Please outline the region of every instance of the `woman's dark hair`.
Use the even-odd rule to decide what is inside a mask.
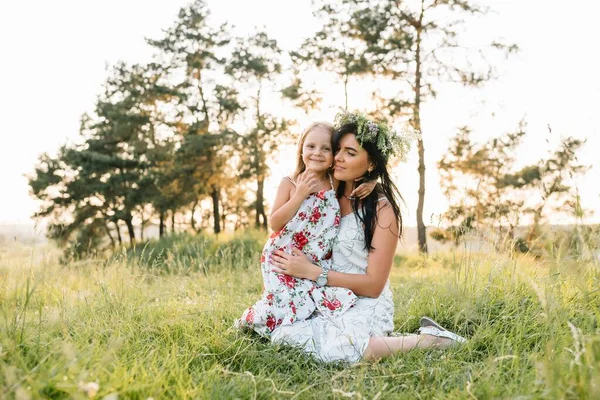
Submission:
[[[389,203],[397,219],[399,228],[398,237],[402,235],[403,226],[399,203],[402,197],[396,186],[393,182],[387,169],[387,160],[376,146],[376,144],[371,142],[365,142],[360,145],[367,151],[370,162],[375,166],[371,173],[365,173],[361,180],[372,180],[380,178],[380,181],[375,188],[366,198],[361,200],[357,198],[351,200],[352,209],[356,214],[364,227],[365,241],[365,248],[369,251],[375,249],[371,244],[378,219],[377,213],[378,199],[385,198]],[[333,135],[333,148],[335,155],[339,151],[341,139],[348,134],[355,134],[357,131],[357,125],[353,123],[343,125],[336,130]],[[345,186],[345,182],[341,181],[337,190],[337,198],[343,196]]]

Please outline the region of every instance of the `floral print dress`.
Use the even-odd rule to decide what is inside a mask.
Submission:
[[[352,363],[360,361],[364,352],[368,346],[371,337],[385,337],[390,335],[393,330],[394,305],[392,292],[388,281],[379,297],[375,298],[364,297],[360,296],[351,309],[344,313],[332,316],[317,309],[311,318],[288,325],[280,325],[272,332],[271,339],[273,343],[285,344],[299,347],[307,353],[324,362],[331,362],[338,361]],[[336,238],[333,246],[332,269],[339,272],[357,274],[365,274],[367,270],[369,253],[365,248],[365,237],[363,227],[355,212],[341,218],[339,234]]]
[[[294,246],[325,268],[330,268],[333,243],[339,232],[340,220],[340,208],[330,176],[331,189],[326,189],[310,195],[301,205],[294,217],[279,231],[272,234],[263,249],[261,256],[261,265],[264,287],[262,298],[246,310],[235,325],[239,328],[253,330],[264,337],[269,338],[276,327],[291,325],[298,321],[306,320],[318,310],[319,313],[333,317],[341,315],[356,304],[357,298],[353,292],[347,289],[327,286],[319,287],[311,280],[294,278],[290,276],[273,272],[270,257],[275,251],[282,250],[290,255]]]

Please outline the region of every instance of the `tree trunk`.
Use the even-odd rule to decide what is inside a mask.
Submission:
[[[532,224],[528,233],[527,242],[531,245],[536,238],[537,240],[538,232],[538,227],[540,223],[542,214],[543,206],[539,208],[534,212],[534,219]]]
[[[175,210],[172,210],[171,213],[171,233],[174,234],[175,232]]]
[[[190,222],[192,230],[196,231],[194,214],[199,202],[197,199],[193,204],[191,212],[191,218]]]
[[[255,223],[257,228],[267,229],[267,219],[264,206],[264,178],[259,176],[258,181],[257,193],[256,208],[256,218]],[[262,221],[260,220],[262,216]]]
[[[198,78],[198,86],[199,92],[202,102],[202,113],[204,114],[204,118],[202,130],[204,130],[200,133],[204,134],[208,133],[210,124],[210,117],[204,92],[202,84],[202,77],[200,68],[197,72]]]
[[[345,103],[345,110],[348,110],[348,83],[349,77],[347,73],[344,77],[344,85]]]
[[[117,236],[120,248],[121,247],[123,246],[123,242],[121,234],[120,229],[118,222],[118,220],[117,219],[114,223],[116,228]]]
[[[140,212],[141,217],[140,234],[140,241],[143,242],[144,240],[144,231],[145,223],[147,222],[144,218],[144,216],[143,209],[141,213]]]
[[[425,192],[425,171],[424,144],[422,138],[418,142],[418,149],[419,163],[418,167],[419,179],[418,202],[417,211],[417,222],[419,250],[423,253],[428,253],[427,243],[426,228],[423,219]],[[421,43],[422,25],[424,10],[423,1],[418,25],[416,28],[417,31],[415,57],[415,76],[414,91],[415,95],[413,115],[413,127],[417,133],[422,133],[420,117],[421,85],[422,76],[421,67]]]
[[[110,229],[108,225],[109,224],[105,224],[105,229],[107,234],[109,238],[111,243],[111,247],[114,248],[115,248],[115,241],[111,234]]]
[[[255,169],[257,177],[257,187],[256,212],[255,224],[257,228],[267,228],[267,221],[264,206],[264,181],[263,170],[265,166],[261,164],[261,155],[262,149],[259,145],[259,141],[258,132],[254,144],[255,158]],[[257,110],[256,115],[258,123],[261,123],[262,117],[260,113],[260,105],[261,83],[259,84],[256,101],[256,108]],[[260,220],[262,215],[262,221]]]
[[[161,211],[159,215],[159,238],[162,238],[164,234],[165,230],[165,217],[164,212]]]
[[[131,216],[127,217],[129,218],[124,219],[125,224],[126,223],[129,235],[130,240],[130,244],[135,244],[135,234]]]
[[[213,185],[211,194],[213,205],[214,232],[215,234],[219,234],[221,231],[220,219],[219,206],[219,189],[214,185]]]
[[[428,253],[426,231],[426,227],[423,220],[425,189],[425,173],[424,150],[423,141],[419,139],[418,144],[419,164],[418,168],[419,176],[418,203],[417,208],[417,220],[418,238],[419,250],[423,253]]]

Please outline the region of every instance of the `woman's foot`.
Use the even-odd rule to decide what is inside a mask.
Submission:
[[[430,335],[441,338],[445,338],[450,339],[455,343],[463,343],[467,341],[464,337],[447,330],[440,325],[435,321],[428,317],[422,317],[420,321],[420,327],[418,331],[421,334]]]

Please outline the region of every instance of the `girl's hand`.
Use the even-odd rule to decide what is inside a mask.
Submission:
[[[295,194],[303,198],[307,198],[310,194],[315,192],[318,187],[319,181],[314,171],[308,170],[298,176],[296,180],[296,189]]]
[[[365,181],[352,191],[351,196],[354,196],[360,198],[358,199],[363,199],[367,197],[375,188],[377,184],[377,180],[374,180],[370,181]]]
[[[282,251],[275,252],[271,255],[270,262],[273,267],[272,271],[278,273],[288,275],[296,278],[307,279],[315,281],[321,272],[321,268],[311,262],[309,258],[297,248],[292,248],[292,255],[286,253]]]

